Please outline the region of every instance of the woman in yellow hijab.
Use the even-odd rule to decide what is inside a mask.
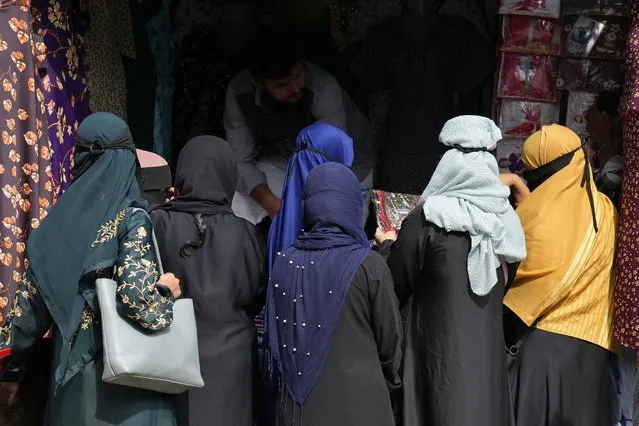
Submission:
[[[528,169],[524,175],[531,192],[519,205],[517,210],[526,236],[527,257],[520,265],[514,282],[505,298],[505,304],[520,321],[511,351],[510,369],[515,415],[518,426],[547,426],[554,425],[599,426],[611,424],[612,418],[609,354],[615,350],[612,337],[614,270],[613,264],[616,241],[617,218],[614,206],[606,196],[597,192],[590,167],[579,137],[569,129],[558,125],[550,125],[534,134],[524,143],[522,158]]]

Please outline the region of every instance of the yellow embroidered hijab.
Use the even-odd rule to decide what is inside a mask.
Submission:
[[[560,164],[554,173],[548,173],[527,199],[517,209],[526,237],[527,258],[520,264],[515,281],[505,298],[505,304],[530,327],[538,321],[538,328],[582,339],[612,349],[611,329],[614,270],[613,266],[617,223],[615,208],[608,198],[597,191],[579,137],[568,128],[557,125],[545,126],[524,143],[522,158],[529,170],[543,171],[552,162]],[[585,170],[592,190],[592,209],[584,179]],[[593,210],[596,218],[593,222]]]

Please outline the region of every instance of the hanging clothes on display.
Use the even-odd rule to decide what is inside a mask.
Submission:
[[[636,274],[639,267],[639,258],[635,241],[639,236],[639,230],[636,225],[639,216],[637,212],[639,208],[639,138],[639,1],[630,1],[630,29],[627,45],[625,87],[620,106],[623,134],[624,175],[621,199],[621,217],[617,251],[617,259],[615,299],[614,337],[619,344],[635,350],[639,349],[639,313],[635,310],[639,300]],[[639,379],[635,386],[634,409],[634,424],[639,424]]]
[[[70,182],[75,131],[82,120],[89,115],[89,100],[84,67],[82,42],[76,27],[78,23],[71,7],[72,0],[33,0],[32,9],[34,25],[46,46],[47,52],[46,65],[47,71],[41,82],[41,89],[44,95],[48,126],[48,134],[52,149],[51,165],[53,178],[54,196],[57,199],[67,187]]]
[[[387,108],[388,114],[384,128],[384,141],[380,144],[376,188],[391,192],[420,194],[429,180],[445,149],[438,141],[439,132],[447,120],[461,114],[475,114],[479,103],[469,101],[474,91],[493,74],[494,66],[494,55],[473,25],[463,18],[443,16],[437,12],[443,1],[432,9],[425,9],[424,15],[407,7],[401,17],[387,21],[372,29],[367,40],[351,67],[372,94],[389,90],[391,94],[391,105]]]
[[[231,80],[245,65],[240,53],[246,42],[258,27],[256,9],[249,1],[214,3],[208,8],[202,8],[200,13],[213,14],[213,25],[203,24],[191,27],[187,34],[182,37],[178,50],[177,68],[175,74],[175,85],[173,125],[173,156],[176,157],[186,142],[196,136],[203,135],[212,135],[224,138],[226,133],[222,122],[227,88]]]
[[[130,10],[128,0],[83,0],[85,6],[90,17],[89,27],[84,38],[86,49],[86,55],[87,81],[90,93],[90,107],[92,111],[110,112],[126,120],[127,116],[127,95],[125,71],[123,57],[135,59],[135,48]]]
[[[338,47],[343,50],[353,43],[365,39],[368,31],[372,27],[388,19],[400,16],[403,8],[401,0],[325,0],[329,8],[331,24],[331,31]]]
[[[43,42],[34,40],[30,0],[0,0],[0,78],[3,89],[0,93],[0,119],[1,127],[0,162],[0,187],[2,191],[0,198],[1,223],[0,234],[0,334],[9,332],[1,327],[7,315],[14,293],[23,276],[26,264],[26,242],[31,231],[39,226],[53,200],[53,187],[51,171],[52,150],[47,136],[44,96],[40,88],[39,71],[44,68],[46,49]]]
[[[169,0],[163,0],[160,12],[148,21],[147,28],[150,46],[154,59],[157,78],[155,101],[153,141],[153,151],[163,156],[167,161],[171,161],[171,138],[172,108],[174,85],[174,47],[171,35],[171,18],[169,6]]]

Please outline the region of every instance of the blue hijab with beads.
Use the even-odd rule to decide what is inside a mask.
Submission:
[[[293,245],[276,256],[267,295],[268,340],[271,353],[281,373],[281,380],[286,390],[297,404],[303,404],[321,374],[335,329],[342,311],[348,290],[357,270],[369,253],[370,247],[361,220],[363,213],[360,184],[350,169],[340,164],[331,162],[317,166],[309,175],[303,192],[304,224],[306,231],[299,236]]]

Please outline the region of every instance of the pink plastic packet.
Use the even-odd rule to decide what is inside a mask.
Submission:
[[[561,5],[559,0],[502,0],[499,12],[500,14],[509,15],[526,15],[533,16],[554,18],[556,19],[560,17]]]
[[[498,83],[497,96],[503,98],[529,100],[533,100],[545,102],[557,102],[557,92],[555,83],[556,69],[556,58],[548,56],[532,55],[524,55],[502,52]]]
[[[504,17],[502,25],[502,42],[500,50],[507,52],[522,53],[557,55],[561,54],[561,25],[555,20],[524,16],[509,15]]]
[[[526,137],[541,129],[542,126],[559,122],[560,111],[559,104],[544,103],[525,101],[517,101],[505,100],[501,102],[500,111],[500,118],[499,122],[501,130],[505,136],[519,136]]]

